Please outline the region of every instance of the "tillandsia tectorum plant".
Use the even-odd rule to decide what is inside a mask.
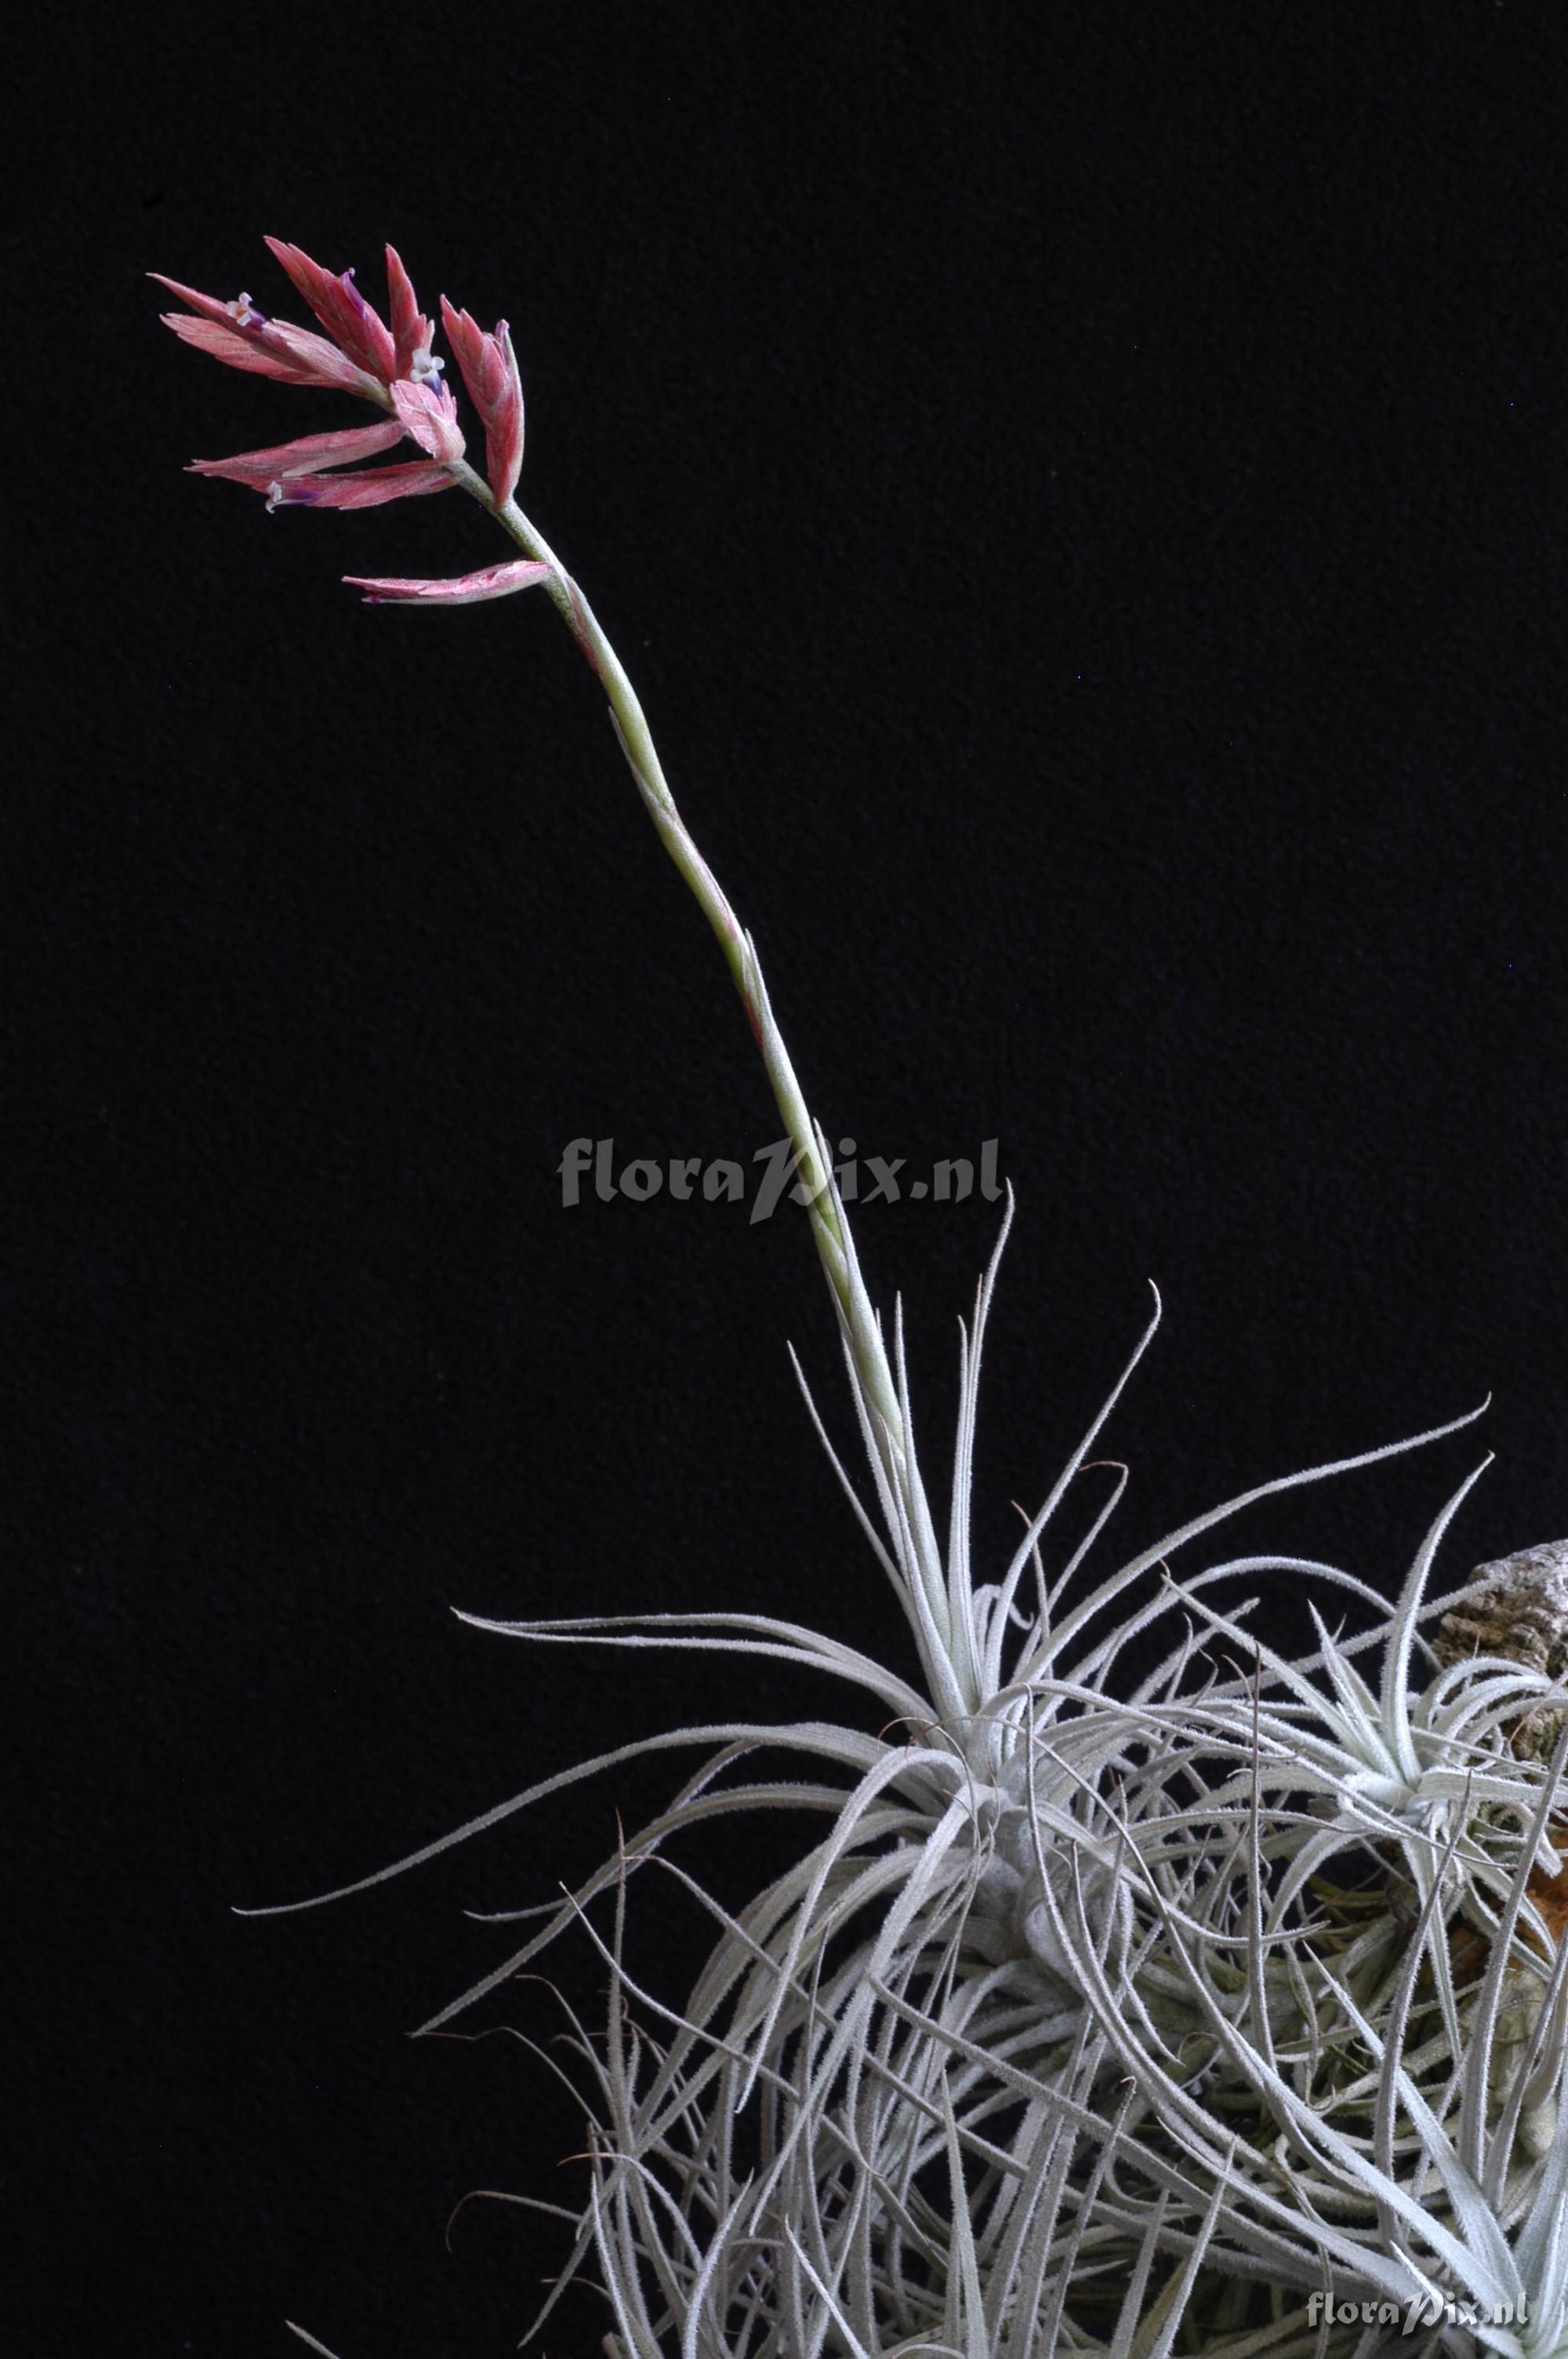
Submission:
[[[699,1758],[668,1802],[562,1902],[533,1909],[529,1938],[433,2025],[531,1964],[569,1925],[586,1928],[611,1975],[608,2020],[591,2026],[568,2006],[591,2148],[588,2201],[562,2231],[561,2280],[597,2276],[611,2359],[852,2359],[917,2352],[965,2359],[1042,2359],[1057,2351],[1155,2359],[1173,2351],[1342,2359],[1394,2347],[1568,2359],[1568,1906],[1563,1550],[1534,1550],[1429,1598],[1433,1558],[1473,1473],[1417,1546],[1395,1602],[1344,1570],[1280,1551],[1192,1562],[1196,1545],[1244,1506],[1454,1432],[1470,1418],[1213,1505],[1112,1571],[1088,1572],[1128,1477],[1089,1453],[1154,1325],[1001,1565],[977,1580],[968,1534],[981,1353],[1006,1224],[961,1339],[956,1439],[940,1503],[917,1451],[900,1319],[886,1329],[870,1301],[827,1149],[792,1068],[755,950],[679,817],[633,688],[580,590],[516,503],[524,410],[511,338],[442,303],[445,331],[484,435],[484,472],[469,463],[459,406],[402,264],[388,248],[389,320],[292,245],[268,243],[324,334],[176,286],[175,332],[229,365],[368,404],[374,419],[198,467],[290,506],[360,507],[460,487],[489,511],[522,554],[453,580],[354,579],[373,603],[459,604],[542,586],[595,670],[646,810],[722,946],[793,1147],[802,1201],[838,1318],[869,1500],[807,1409],[914,1638],[915,1680],[826,1635],[760,1612],[479,1625],[535,1642],[700,1648],[805,1663],[858,1692],[843,1725],[727,1720],[621,1748],[536,1786],[364,1882],[374,1883],[633,1756],[692,1750]],[[781,1808],[815,1832],[790,1866],[733,1911],[707,1895],[670,1846],[706,1820]],[[626,1947],[638,1881],[658,1867],[711,1916],[712,1951],[679,2005],[639,1986]],[[1368,1624],[1291,1660],[1260,1641],[1249,1619],[1267,1583],[1288,1575]],[[1063,1509],[1088,1486],[1087,1535],[1062,1540]]]

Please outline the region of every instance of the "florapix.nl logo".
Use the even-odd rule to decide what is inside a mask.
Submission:
[[[800,1174],[801,1152],[787,1137],[753,1152],[749,1167],[732,1158],[678,1156],[659,1159],[640,1156],[618,1164],[614,1138],[579,1138],[568,1143],[557,1166],[563,1207],[575,1208],[586,1201],[645,1202],[665,1192],[678,1201],[751,1203],[751,1224],[769,1218],[782,1201],[808,1204],[813,1193]],[[910,1174],[906,1158],[861,1155],[853,1138],[840,1139],[833,1176],[842,1202],[866,1204],[905,1201],[962,1202],[974,1194],[986,1202],[998,1201],[1005,1191],[998,1178],[999,1141],[980,1141],[978,1158],[963,1156],[937,1159],[927,1174]]]
[[[1403,2303],[1390,2299],[1337,2299],[1330,2294],[1316,2291],[1307,2298],[1306,2323],[1309,2328],[1364,2326],[1383,2326],[1396,2329],[1402,2338],[1443,2329],[1490,2326],[1510,2327],[1529,2323],[1525,2299],[1487,2307],[1437,2291],[1415,2296]]]

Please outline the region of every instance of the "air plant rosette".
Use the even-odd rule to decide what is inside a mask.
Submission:
[[[917,1681],[829,1636],[761,1612],[476,1624],[536,1644],[706,1649],[804,1664],[856,1691],[844,1723],[724,1721],[626,1745],[546,1781],[329,1900],[396,1875],[585,1778],[641,1756],[698,1756],[666,1802],[429,2027],[534,1965],[569,1928],[584,1929],[611,1979],[607,2017],[591,2022],[562,1995],[588,2127],[589,2191],[561,2229],[560,2288],[587,2274],[603,2288],[602,2349],[615,2359],[859,2359],[916,2352],[964,2359],[1043,2359],[1057,2351],[1155,2359],[1173,2351],[1343,2359],[1392,2348],[1568,2359],[1568,1960],[1562,1784],[1568,1749],[1568,1547],[1530,1550],[1429,1597],[1437,1549],[1476,1473],[1443,1506],[1415,1550],[1394,1600],[1343,1569],[1282,1551],[1195,1557],[1239,1509],[1454,1434],[1479,1415],[1270,1483],[1205,1510],[1113,1570],[1099,1570],[1127,1472],[1091,1454],[1160,1314],[994,1577],[978,1580],[968,1541],[971,1474],[984,1339],[1011,1206],[960,1343],[956,1440],[939,1486],[918,1453],[899,1312],[886,1327],[870,1299],[826,1146],[794,1071],[754,947],[680,818],[633,687],[577,583],[517,504],[524,406],[513,340],[442,300],[441,320],[484,439],[483,472],[469,462],[461,412],[406,270],[388,248],[388,318],[294,246],[268,240],[318,330],[176,285],[175,332],[228,365],[369,405],[376,418],[197,467],[287,506],[354,508],[460,489],[490,512],[521,554],[451,579],[350,577],[372,603],[431,608],[545,590],[596,673],[643,806],[721,945],[793,1149],[800,1200],[835,1307],[862,1473],[853,1478],[802,1379],[807,1412],[913,1639]],[[722,1908],[680,1861],[677,1838],[716,1818],[761,1810],[806,1829],[792,1864],[738,1908]],[[637,1891],[651,1873],[673,1879],[712,1920],[712,1950],[682,1997],[643,1988],[633,1961]],[[1262,1643],[1251,1617],[1271,1580],[1310,1588],[1318,1644],[1292,1660]]]

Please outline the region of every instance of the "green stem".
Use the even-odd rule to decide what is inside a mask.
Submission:
[[[551,567],[547,591],[605,690],[615,729],[643,799],[665,848],[713,929],[745,1006],[795,1157],[817,1251],[841,1313],[869,1405],[885,1432],[888,1470],[903,1491],[907,1477],[903,1421],[880,1327],[863,1286],[841,1208],[835,1197],[819,1137],[769,1001],[756,950],[687,829],[665,779],[643,708],[622,665],[581,591],[534,525],[511,500],[498,505],[477,473],[460,461],[451,468],[460,484],[488,508],[528,557]]]

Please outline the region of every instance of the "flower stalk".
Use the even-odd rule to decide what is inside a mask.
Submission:
[[[498,520],[531,560],[549,567],[548,592],[604,690],[618,739],[645,808],[666,852],[713,930],[746,1011],[798,1169],[797,1192],[806,1206],[817,1250],[844,1321],[860,1375],[888,1437],[893,1464],[904,1463],[903,1418],[880,1327],[861,1280],[842,1204],[834,1187],[822,1135],[809,1111],[767,991],[754,941],[741,922],[680,813],[661,764],[642,704],[622,663],[579,587],[514,499],[491,506]]]
[[[524,413],[520,375],[507,323],[489,333],[443,297],[441,317],[485,433],[485,473],[469,463],[450,388],[441,385],[429,327],[396,250],[386,247],[392,326],[385,325],[346,273],[330,274],[297,247],[269,237],[267,244],[331,340],[265,320],[247,294],[226,305],[170,279],[160,280],[198,315],[166,314],[167,325],[227,364],[366,397],[394,414],[387,424],[341,435],[320,435],[226,461],[195,462],[195,470],[265,491],[269,506],[354,508],[460,487],[492,515],[524,554],[524,561],[448,581],[347,577],[373,603],[474,603],[543,583],[600,682],[633,777],[662,843],[717,937],[752,1030],[792,1150],[796,1185],[834,1302],[860,1408],[880,1466],[885,1514],[910,1592],[906,1603],[923,1657],[945,1701],[975,1701],[976,1668],[962,1627],[955,1631],[935,1522],[907,1438],[908,1407],[860,1267],[823,1134],[811,1114],[764,983],[759,954],[680,814],[630,678],[579,585],[514,498],[523,458]],[[335,463],[381,452],[407,435],[426,455],[419,461],[342,473]]]

